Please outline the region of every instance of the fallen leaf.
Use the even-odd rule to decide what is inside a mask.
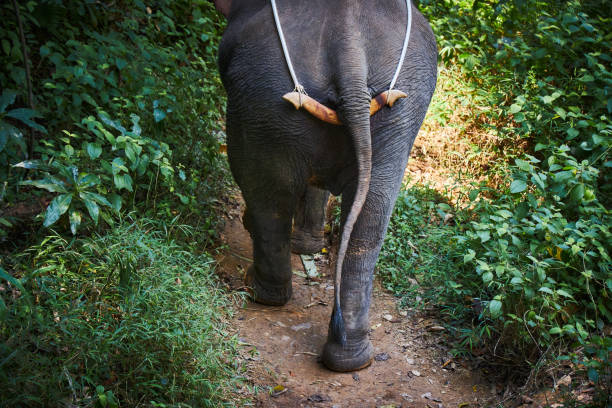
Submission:
[[[562,378],[558,380],[556,386],[570,386],[572,381],[571,377],[569,374],[562,377]]]
[[[415,376],[418,377],[422,376],[421,375],[421,373],[419,371],[415,370],[411,370],[410,373]]]
[[[277,397],[282,394],[288,391],[289,390],[285,387],[281,385],[276,385],[275,387],[270,390],[270,395],[273,397]]]
[[[390,314],[386,314],[382,316],[383,319],[388,321],[392,321],[393,320],[393,316]]]
[[[314,278],[318,276],[318,274],[316,266],[314,262],[314,256],[312,255],[300,255],[300,257],[308,278]]]

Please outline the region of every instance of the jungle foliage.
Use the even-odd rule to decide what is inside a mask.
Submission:
[[[612,41],[610,4],[603,1],[550,1],[530,0],[503,1],[422,0],[420,6],[436,33],[442,65],[458,72],[466,80],[456,94],[480,108],[481,116],[473,119],[474,125],[484,127],[499,140],[498,156],[503,165],[491,166],[501,184],[474,183],[453,201],[420,187],[406,189],[399,198],[379,267],[389,287],[400,294],[424,297],[423,303],[441,305],[453,333],[460,338],[455,350],[460,353],[485,347],[506,361],[537,367],[550,358],[573,359],[595,383],[609,386],[612,312],[612,273],[611,248],[612,162],[610,156],[612,141]],[[525,141],[526,151],[513,155],[503,150],[504,141]],[[418,280],[420,289],[407,282],[405,272]],[[453,222],[447,223],[446,214],[453,214]]]
[[[23,3],[19,6],[31,74],[27,78],[18,22],[11,3],[5,1],[0,8],[3,25],[1,30],[0,113],[0,179],[3,201],[10,203],[18,202],[20,193],[39,189],[54,193],[44,216],[44,226],[50,226],[59,221],[75,233],[82,227],[95,227],[100,219],[112,224],[112,214],[123,208],[158,208],[158,195],[163,194],[184,212],[197,212],[199,202],[207,198],[197,191],[207,191],[218,160],[218,144],[214,134],[220,130],[224,95],[216,69],[216,48],[222,24],[212,5],[205,1],[162,1],[149,6],[140,1],[110,3],[49,0]],[[5,216],[2,220],[4,235],[12,220]],[[32,101],[27,94],[28,82],[32,88]],[[167,199],[165,211],[170,214]]]
[[[229,406],[237,380],[236,367],[232,365],[236,341],[224,330],[232,299],[218,288],[211,257],[201,251],[215,236],[214,204],[225,179],[217,137],[222,128],[224,97],[216,66],[216,49],[224,23],[208,1],[121,1],[31,0],[0,3],[0,255],[0,406],[182,406]]]

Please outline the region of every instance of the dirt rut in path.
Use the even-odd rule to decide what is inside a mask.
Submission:
[[[377,357],[370,367],[354,373],[337,373],[327,370],[317,359],[326,339],[333,295],[333,285],[327,256],[318,256],[317,267],[319,274],[326,274],[316,279],[306,279],[300,257],[292,254],[293,282],[293,298],[284,307],[270,307],[248,302],[236,313],[233,324],[242,343],[241,357],[246,368],[249,381],[260,389],[254,405],[262,407],[463,407],[489,406],[493,390],[480,373],[470,371],[450,357],[443,328],[423,315],[410,313],[405,317],[398,311],[395,300],[376,283],[370,312],[371,338]],[[243,273],[250,264],[251,252],[251,241],[240,220],[240,209],[236,207],[226,222],[222,237],[228,248],[220,254],[218,272],[231,289],[243,288]]]

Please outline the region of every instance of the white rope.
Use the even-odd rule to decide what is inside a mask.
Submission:
[[[406,32],[402,51],[397,68],[390,85],[389,90],[390,91],[393,89],[398,78],[401,70],[406,53],[411,31],[412,17],[412,9],[410,0],[406,0],[407,10],[408,15],[407,19]]]
[[[294,84],[294,90],[301,94],[306,94],[304,87],[299,82],[295,73],[288,50],[287,46],[281,26],[278,14],[275,0],[271,0],[271,5],[276,26],[287,65]],[[389,87],[389,92],[393,89],[398,78],[404,61],[411,32],[412,16],[412,9],[410,0],[406,0],[407,10],[407,20],[406,31],[402,50],[396,70]]]
[[[288,67],[292,78],[294,83],[294,90],[301,94],[303,93],[306,94],[303,86],[299,82],[295,73],[287,47],[286,43],[280,23],[275,0],[271,0],[271,4],[275,22],[281,43],[282,48],[286,61]]]

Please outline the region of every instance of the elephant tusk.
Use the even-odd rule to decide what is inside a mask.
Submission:
[[[335,110],[328,108],[307,95],[299,92],[291,92],[284,95],[283,98],[293,104],[296,109],[303,107],[311,114],[315,117],[325,122],[336,125],[342,125]]]
[[[297,92],[289,92],[282,97],[289,102],[297,109],[303,108],[316,118],[330,124],[337,125],[343,124],[339,119],[336,111],[327,107],[305,94]],[[385,105],[392,107],[397,99],[407,97],[407,94],[398,90],[385,91],[373,98],[370,105],[370,117],[377,112]]]
[[[373,98],[371,102],[370,109],[370,116],[374,115],[377,112],[385,105],[392,107],[397,100],[398,99],[407,97],[407,94],[401,91],[397,90],[392,90],[388,91],[385,91]]]

